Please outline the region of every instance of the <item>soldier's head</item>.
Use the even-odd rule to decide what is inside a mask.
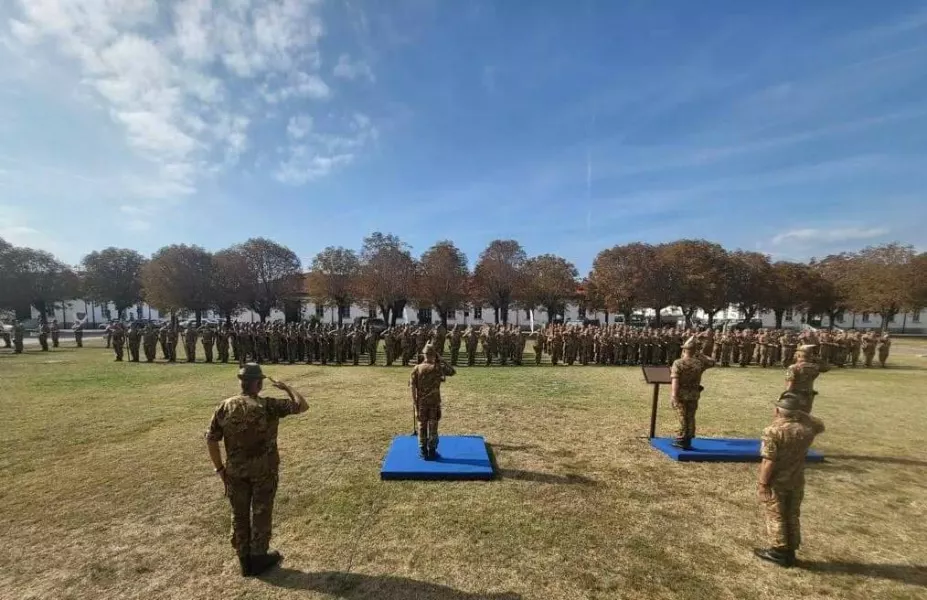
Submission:
[[[796,349],[795,355],[795,359],[800,362],[806,360],[810,355],[812,351],[816,346],[809,344],[803,344]]]
[[[797,416],[799,412],[803,410],[804,404],[800,396],[794,392],[786,391],[781,394],[776,404],[776,414],[787,418]]]
[[[691,356],[695,352],[697,344],[694,336],[690,336],[685,342],[682,346],[683,355],[687,356]]]
[[[253,363],[248,363],[240,368],[238,375],[241,385],[242,392],[249,395],[257,395],[261,390],[263,386],[263,381],[265,377],[259,364]]]
[[[424,356],[425,362],[432,363],[436,361],[437,357],[437,350],[432,343],[426,343],[422,351]]]

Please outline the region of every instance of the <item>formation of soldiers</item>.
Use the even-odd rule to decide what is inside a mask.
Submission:
[[[398,325],[378,333],[358,326],[277,322],[273,323],[239,323],[182,327],[175,323],[126,326],[120,323],[109,326],[104,333],[107,348],[112,348],[119,362],[128,354],[131,361],[155,361],[159,352],[167,362],[176,362],[179,355],[188,362],[196,362],[199,347],[206,362],[236,362],[376,365],[382,351],[385,366],[417,364],[427,343],[432,342],[441,357],[447,356],[451,365],[476,365],[480,356],[484,365],[523,365],[529,340],[532,346],[534,364],[541,365],[546,355],[552,365],[669,365],[681,356],[683,341],[696,334],[700,353],[713,358],[720,367],[756,365],[762,367],[793,365],[796,349],[801,345],[817,346],[816,360],[837,367],[864,365],[871,368],[876,360],[884,368],[891,348],[891,336],[874,332],[809,330],[798,333],[789,330],[769,329],[735,331],[638,328],[618,324],[580,327],[551,324],[532,334],[515,325],[488,325],[446,329],[443,325]],[[41,326],[37,337],[42,350],[59,346],[59,328],[56,321]],[[15,353],[23,352],[24,328],[15,322],[11,336]],[[74,326],[75,345],[82,347],[83,324]],[[5,347],[11,347],[9,334],[4,333]]]

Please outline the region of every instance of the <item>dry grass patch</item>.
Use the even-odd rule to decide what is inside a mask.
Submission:
[[[391,437],[412,428],[405,368],[270,366],[268,372],[297,386],[310,399],[311,411],[281,425],[282,470],[274,542],[286,555],[285,567],[264,580],[241,580],[228,539],[229,512],[205,452],[202,434],[215,403],[236,391],[235,366],[113,363],[110,354],[97,347],[12,356],[0,350],[5,419],[0,428],[0,515],[0,598],[96,599],[101,598],[329,598],[396,600],[683,598],[923,598],[927,593],[927,513],[924,392],[927,382],[927,343],[897,341],[889,370],[844,369],[822,376],[815,410],[829,428],[816,445],[831,458],[810,469],[804,514],[806,569],[782,571],[754,560],[749,550],[763,541],[762,520],[754,498],[755,465],[674,463],[651,449],[644,438],[649,417],[649,391],[637,369],[587,367],[463,368],[447,383],[444,433],[480,433],[490,442],[501,476],[493,482],[425,483],[378,481],[379,466]],[[701,435],[756,436],[768,422],[783,377],[780,369],[732,368],[709,371],[698,421]],[[670,433],[673,414],[665,401],[659,415],[661,433]]]

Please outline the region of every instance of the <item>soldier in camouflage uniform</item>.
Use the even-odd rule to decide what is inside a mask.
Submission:
[[[232,529],[231,542],[238,555],[242,575],[247,577],[258,575],[279,563],[281,559],[279,553],[269,551],[274,500],[278,484],[279,458],[277,446],[277,434],[279,419],[288,415],[306,412],[308,406],[304,397],[284,383],[270,380],[275,387],[287,393],[288,399],[282,399],[260,396],[264,377],[260,365],[249,363],[240,369],[241,393],[222,401],[215,411],[205,435],[210,458],[217,473],[223,481],[232,511]],[[219,442],[224,441],[227,462],[223,465]]]
[[[452,366],[457,366],[462,340],[462,333],[459,327],[455,326],[450,333],[449,342],[450,347],[451,363]]]
[[[225,322],[220,327],[216,339],[216,345],[218,357],[218,360],[224,364],[229,362],[230,337],[231,333]]]
[[[865,367],[871,368],[876,351],[878,342],[878,339],[873,332],[870,331],[862,337],[862,349]]]
[[[73,325],[72,329],[77,349],[83,347],[82,341],[83,335],[84,322],[78,322]]]
[[[50,329],[47,323],[43,322],[40,326],[38,337],[38,340],[42,351],[49,351],[48,340],[49,333]]]
[[[880,339],[878,345],[878,358],[881,368],[885,368],[889,354],[891,345],[891,339],[888,333],[885,333]]]
[[[795,554],[801,543],[800,510],[804,493],[804,471],[806,454],[816,436],[825,430],[823,422],[800,410],[804,399],[794,393],[784,392],[777,403],[776,416],[772,424],[763,431],[761,445],[761,461],[758,480],[758,495],[765,512],[766,526],[770,544],[770,548],[753,550],[756,556],[784,567],[794,566],[796,562]]]
[[[187,327],[184,333],[184,341],[186,356],[186,361],[189,363],[195,363],[197,332],[193,323],[190,323]]]
[[[143,332],[143,346],[146,362],[153,362],[155,359],[158,340],[158,330],[150,323],[146,325],[146,326]]]
[[[679,420],[679,426],[673,445],[685,449],[691,449],[691,441],[696,435],[696,426],[695,417],[702,389],[701,380],[703,372],[715,365],[714,359],[701,354],[696,354],[697,344],[694,337],[690,337],[682,346],[683,356],[672,363],[671,370],[671,393],[672,405],[676,412]]]
[[[137,324],[133,323],[129,329],[126,336],[127,338],[128,350],[131,362],[139,362],[141,339],[141,333]]]
[[[379,336],[371,326],[366,334],[365,341],[366,351],[368,355],[368,365],[373,366],[376,364],[379,341]]]
[[[467,355],[467,362],[468,366],[474,366],[475,364],[476,355],[479,342],[479,336],[476,330],[473,329],[469,326],[464,336],[465,340]]]
[[[806,345],[801,345],[795,353],[796,362],[788,367],[786,371],[786,391],[793,393],[801,400],[800,410],[810,414],[813,406],[814,398],[817,394],[813,386],[815,380],[821,373],[829,370],[827,363],[816,363],[811,357],[814,346]]]
[[[205,362],[209,364],[213,362],[215,340],[216,335],[215,331],[211,325],[207,324],[199,329],[199,333],[202,345],[204,350]]]
[[[14,353],[19,354],[23,353],[24,347],[24,338],[25,330],[22,324],[17,319],[13,324],[12,334]]]
[[[441,403],[440,386],[447,376],[453,376],[456,372],[454,368],[440,359],[434,346],[428,343],[423,350],[424,361],[413,368],[410,379],[413,404],[415,411],[421,457],[428,461],[437,458],[438,434],[438,427],[441,416]]]
[[[60,328],[56,319],[53,320],[50,327],[50,332],[52,343],[52,347],[57,348],[59,347]]]
[[[123,361],[125,340],[126,338],[125,331],[122,324],[118,322],[111,326],[112,346],[115,356],[115,361]]]

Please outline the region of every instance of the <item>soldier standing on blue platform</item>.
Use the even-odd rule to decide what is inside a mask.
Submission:
[[[673,446],[685,449],[691,449],[691,441],[696,435],[695,415],[698,407],[698,401],[703,387],[701,383],[702,374],[709,368],[715,366],[715,361],[709,357],[697,352],[697,343],[694,336],[688,339],[682,346],[683,356],[672,363],[671,370],[671,395],[672,405],[676,412],[679,420],[679,426]]]
[[[274,387],[287,393],[287,400],[260,396],[265,377],[259,364],[249,363],[240,368],[241,393],[225,400],[217,407],[205,435],[210,458],[218,475],[222,479],[232,510],[232,529],[231,542],[238,555],[242,575],[248,577],[261,574],[280,562],[281,557],[277,551],[269,551],[272,528],[272,513],[278,483],[279,461],[277,438],[279,419],[288,415],[305,412],[308,408],[305,398],[285,383],[270,380]],[[219,441],[224,441],[227,462],[223,465]]]
[[[414,367],[411,374],[410,383],[418,433],[420,452],[421,457],[427,460],[433,460],[437,457],[438,434],[438,425],[441,418],[441,404],[440,387],[447,377],[457,374],[453,367],[440,359],[434,345],[428,343],[423,347],[424,361]]]

